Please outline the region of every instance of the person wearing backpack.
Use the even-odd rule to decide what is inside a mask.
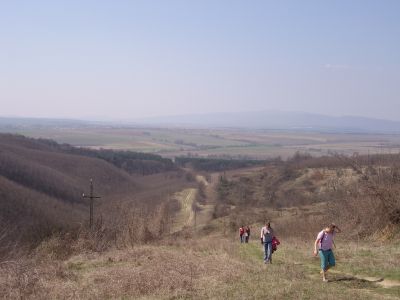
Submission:
[[[261,238],[261,243],[264,247],[264,262],[265,264],[270,263],[272,263],[272,243],[274,235],[274,231],[271,226],[269,221],[267,221],[266,220],[264,228],[263,226],[261,230],[261,235],[260,240]]]
[[[317,237],[314,244],[314,251],[313,253],[315,257],[319,254],[321,261],[321,271],[323,282],[327,282],[326,274],[328,270],[336,265],[334,254],[332,249],[334,245],[334,238],[336,234],[341,232],[338,226],[333,223],[318,233]],[[318,246],[318,251],[316,250]]]

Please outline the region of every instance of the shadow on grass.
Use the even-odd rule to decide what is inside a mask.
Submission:
[[[370,280],[362,279],[352,276],[337,276],[335,277],[336,278],[329,280],[333,282],[348,281],[358,281],[372,283],[382,282],[383,280],[383,278],[382,278],[375,280]]]
[[[378,283],[383,281],[383,278],[382,278],[375,280],[369,280],[358,278],[353,276],[345,275],[337,275],[339,276],[334,276],[330,278],[329,277],[329,282],[334,283],[340,283],[345,285],[351,288],[356,288],[360,289],[367,288],[376,288]]]

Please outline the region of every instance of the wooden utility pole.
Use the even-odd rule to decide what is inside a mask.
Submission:
[[[82,194],[83,198],[87,198],[90,199],[90,217],[89,219],[90,229],[93,229],[93,225],[94,207],[94,199],[102,198],[99,196],[94,196],[94,192],[93,181],[94,180],[90,179],[90,195],[88,196],[84,194],[83,195]]]
[[[194,208],[194,227],[196,230],[197,220],[197,204]]]

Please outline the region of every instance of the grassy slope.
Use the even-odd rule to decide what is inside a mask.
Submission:
[[[331,283],[322,283],[319,273],[319,259],[311,257],[312,241],[302,243],[283,239],[281,246],[275,254],[272,265],[263,265],[262,260],[262,250],[256,239],[247,245],[240,245],[237,241],[218,235],[203,237],[195,237],[191,239],[165,240],[156,245],[138,246],[132,249],[111,251],[106,253],[75,256],[66,261],[39,264],[35,262],[33,268],[20,268],[15,277],[8,277],[0,295],[17,298],[20,296],[36,298],[71,298],[170,299],[349,299],[397,299],[400,295],[400,287],[382,288],[377,284],[347,276],[362,267],[362,273],[368,274],[380,271],[382,276],[388,275],[399,280],[398,267],[399,247],[390,246],[391,256],[376,255],[381,249],[371,250],[370,245],[362,244],[355,253],[355,243],[345,249],[346,244],[340,242],[337,254],[338,266],[335,272],[330,275]],[[364,264],[369,257],[374,257],[374,264]],[[373,252],[365,256],[361,249],[368,249]],[[22,284],[20,278],[25,278]]]
[[[82,198],[82,193],[89,193],[89,179],[93,177],[95,192],[101,199],[95,199],[94,210],[94,222],[101,220],[103,225],[109,230],[115,230],[122,227],[118,225],[124,214],[144,211],[148,213],[157,211],[159,205],[168,199],[168,195],[183,189],[195,186],[195,183],[188,182],[185,178],[183,172],[174,171],[146,176],[130,175],[126,172],[103,160],[84,156],[65,153],[37,140],[28,139],[21,136],[7,135],[0,134],[0,259],[16,253],[13,248],[28,250],[53,234],[86,227],[89,213],[88,205],[89,201]]]

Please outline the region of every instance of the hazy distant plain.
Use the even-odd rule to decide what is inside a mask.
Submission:
[[[356,152],[361,154],[372,153],[400,153],[400,135],[394,134],[327,133],[303,131],[253,130],[229,129],[200,129],[178,128],[131,128],[99,126],[83,126],[74,128],[53,127],[1,129],[0,130],[20,134],[32,137],[52,139],[61,143],[66,143],[76,146],[83,147],[127,150],[156,153],[166,157],[171,157],[185,155],[192,155],[220,157],[230,157],[237,158],[242,157],[263,159],[281,156],[283,159],[293,155],[296,151],[307,152],[315,156],[319,156],[334,152],[351,155]]]

